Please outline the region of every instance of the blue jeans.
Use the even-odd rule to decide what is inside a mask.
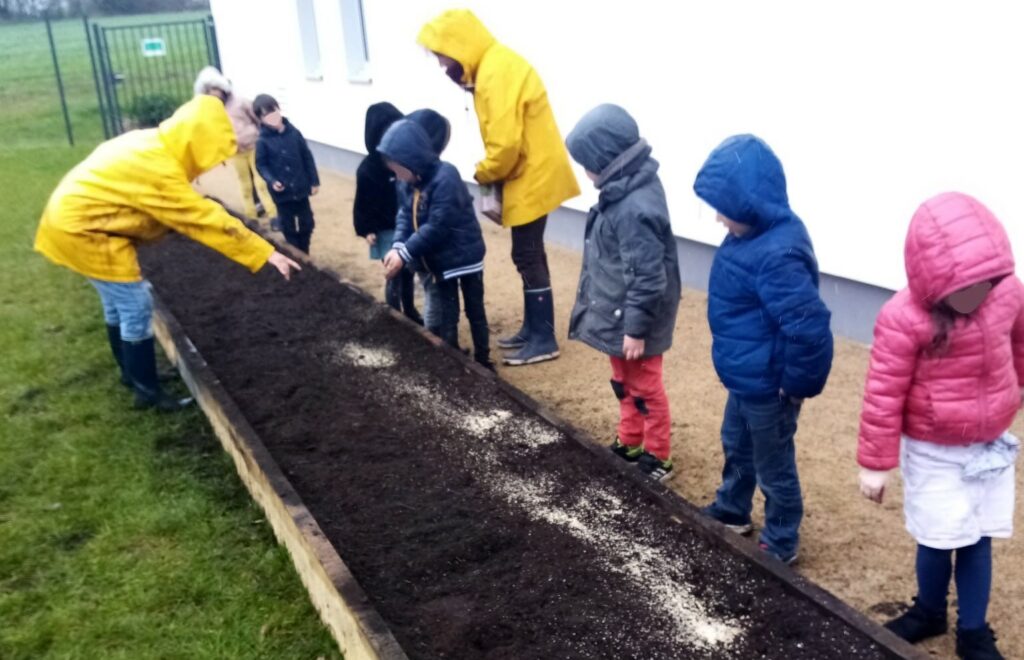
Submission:
[[[144,280],[136,282],[114,282],[89,278],[89,282],[97,289],[100,297],[106,324],[112,326],[120,326],[121,340],[129,342],[141,341],[152,337],[152,312],[153,306],[149,283]]]
[[[424,302],[422,314],[425,328],[437,336],[441,336],[441,307],[440,292],[436,280],[430,273],[418,272],[417,277],[419,278],[424,290]]]
[[[759,487],[765,497],[765,525],[759,540],[772,552],[781,557],[791,556],[798,550],[799,528],[803,513],[803,504],[795,457],[795,436],[800,406],[780,397],[756,400],[729,393],[721,429],[721,436],[725,457],[722,482],[716,494],[716,508],[749,520],[755,487]]]

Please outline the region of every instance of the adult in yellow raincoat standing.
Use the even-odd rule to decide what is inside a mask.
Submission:
[[[189,182],[234,154],[236,147],[235,135],[222,101],[212,96],[198,96],[180,107],[173,116],[154,129],[132,131],[103,143],[62,179],[48,201],[36,235],[35,249],[54,262],[87,277],[100,294],[111,348],[122,373],[122,382],[135,390],[136,406],[175,411],[190,401],[172,399],[161,390],[157,376],[151,320],[152,302],[148,284],[142,278],[136,254],[136,243],[154,241],[174,230],[206,245],[256,272],[269,262],[287,279],[298,265],[229,214],[220,205],[199,195]]]
[[[486,155],[476,166],[475,179],[481,185],[502,184],[502,224],[512,230],[512,258],[523,280],[524,294],[524,323],[516,334],[498,341],[499,348],[515,349],[504,358],[505,364],[522,365],[557,358],[558,348],[554,333],[554,318],[550,279],[543,239],[547,216],[563,202],[580,193],[542,81],[531,65],[515,52],[498,42],[470,10],[449,10],[430,21],[420,31],[417,42],[435,53],[450,79],[472,92]]]

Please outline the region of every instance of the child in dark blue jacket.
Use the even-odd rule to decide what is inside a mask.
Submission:
[[[398,210],[398,193],[394,176],[376,149],[387,129],[395,122],[403,118],[402,114],[393,104],[382,102],[369,106],[366,113],[364,136],[368,154],[360,163],[356,172],[356,187],[353,206],[353,221],[356,234],[368,241],[370,259],[380,261],[391,249]],[[385,297],[388,305],[403,312],[409,318],[422,326],[423,320],[416,308],[414,299],[415,287],[414,275],[411,269],[403,269],[398,276],[387,282]]]
[[[406,264],[417,262],[432,274],[437,283],[441,308],[440,335],[449,345],[458,348],[459,291],[461,287],[474,345],[474,356],[478,363],[493,369],[489,356],[489,332],[484,305],[483,262],[485,247],[470,193],[455,167],[440,160],[435,146],[424,129],[416,121],[402,120],[389,127],[377,149],[400,181],[410,184],[412,191],[406,206],[399,213],[392,250],[383,260],[388,279],[395,277]]]
[[[286,241],[305,253],[309,252],[311,237],[315,224],[308,197],[317,194],[320,184],[314,160],[303,136],[281,113],[277,101],[269,95],[261,94],[253,100],[253,111],[262,124],[256,148],[256,164],[258,172],[270,186],[271,195],[278,209],[278,215]]]
[[[712,358],[718,375],[729,392],[721,432],[725,458],[722,483],[713,502],[703,512],[742,534],[751,531],[752,496],[757,485],[765,495],[765,526],[759,539],[762,549],[786,563],[796,561],[803,504],[796,463],[794,439],[802,401],[822,392],[830,370],[833,348],[829,311],[819,296],[819,271],[810,238],[802,221],[789,207],[782,164],[766,143],[751,134],[730,137],[713,150],[696,177],[693,190],[718,213],[717,218],[730,231],[716,253],[710,274],[708,316],[713,339]]]

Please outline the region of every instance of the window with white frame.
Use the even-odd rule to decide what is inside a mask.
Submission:
[[[340,0],[348,75],[348,80],[352,82],[370,83],[371,79],[362,0]]]
[[[316,17],[314,5],[314,0],[296,0],[300,39],[302,50],[304,71],[306,79],[317,80],[322,79],[321,57],[318,38]]]

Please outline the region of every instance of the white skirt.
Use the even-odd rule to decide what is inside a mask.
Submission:
[[[1007,433],[991,443],[979,443],[962,446],[948,446],[904,437],[901,446],[901,469],[904,486],[904,509],[907,529],[919,544],[936,549],[954,549],[973,545],[983,537],[1009,538],[1012,534],[1015,493],[1015,473],[1014,462],[1019,444],[1016,438]],[[978,466],[984,466],[984,475],[965,477],[965,470],[969,475],[978,472]]]

